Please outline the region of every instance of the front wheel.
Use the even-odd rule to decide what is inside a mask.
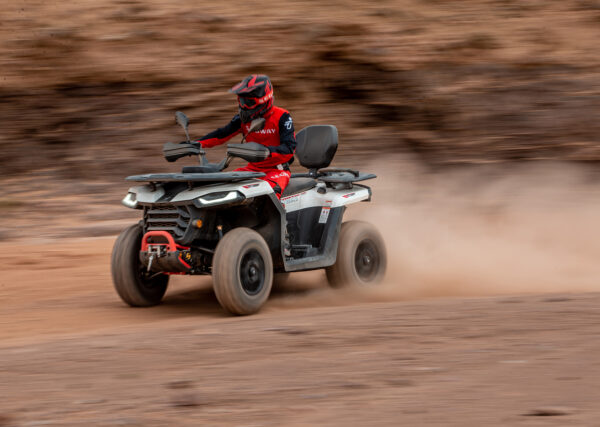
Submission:
[[[213,259],[212,271],[214,291],[221,306],[231,313],[239,315],[247,315],[257,312],[269,297],[271,291],[273,279],[273,265],[269,248],[261,235],[249,228],[237,228],[227,233],[217,245]]]
[[[136,224],[125,229],[118,237],[113,248],[111,260],[111,266],[113,282],[115,289],[122,300],[131,306],[140,307],[154,306],[160,303],[166,291],[169,279],[168,275],[161,274],[148,275],[139,259],[143,231],[140,225]]]
[[[339,239],[336,263],[325,270],[329,284],[333,287],[360,285],[364,286],[381,282],[385,274],[387,263],[387,259],[385,245],[380,233],[369,223],[361,221],[349,221],[342,224]]]

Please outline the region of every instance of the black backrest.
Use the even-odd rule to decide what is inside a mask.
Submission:
[[[309,169],[316,169],[325,168],[329,166],[336,152],[338,144],[338,132],[336,127],[332,125],[313,125],[302,129],[296,135],[297,144],[296,151],[296,155],[301,165]]]

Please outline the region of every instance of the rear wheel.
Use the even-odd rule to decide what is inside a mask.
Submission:
[[[249,228],[237,228],[227,233],[217,245],[213,259],[212,273],[214,290],[217,298],[222,307],[234,314],[245,315],[257,312],[267,300],[271,291],[273,279],[273,267],[271,255],[268,247],[261,235]]]
[[[379,283],[383,278],[386,270],[387,260],[385,245],[380,233],[369,223],[361,221],[350,221],[342,224],[339,241],[336,263],[325,269],[329,284],[333,287],[340,287],[350,285],[369,285]]]
[[[158,305],[162,299],[168,286],[169,276],[162,274],[147,274],[139,259],[143,231],[140,225],[136,224],[128,228],[121,233],[114,244],[111,260],[111,268],[114,287],[122,300],[131,306],[144,307]]]

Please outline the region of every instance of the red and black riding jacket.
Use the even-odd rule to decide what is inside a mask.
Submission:
[[[287,110],[274,106],[271,110],[264,115],[265,121],[264,127],[260,130],[247,134],[251,123],[242,123],[239,115],[234,116],[230,123],[206,135],[198,140],[203,147],[210,148],[224,143],[229,140],[234,136],[242,132],[248,142],[255,142],[264,145],[270,150],[271,154],[266,160],[258,162],[250,163],[251,166],[260,169],[272,169],[287,163],[291,163],[296,146],[296,142],[292,118]]]

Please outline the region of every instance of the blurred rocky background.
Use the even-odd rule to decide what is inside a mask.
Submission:
[[[227,122],[236,111],[235,99],[225,91],[248,73],[267,73],[274,81],[277,104],[291,110],[298,129],[313,123],[334,123],[341,131],[340,157],[352,153],[380,155],[392,152],[414,152],[424,162],[432,164],[549,159],[600,161],[600,48],[600,0],[385,0],[370,2],[364,0],[227,2],[107,0],[83,0],[75,2],[9,1],[2,7],[0,33],[0,165],[3,175],[29,173],[35,169],[51,169],[62,176],[85,178],[169,168],[161,158],[160,145],[167,140],[181,140],[183,135],[174,125],[173,112],[179,108],[191,117],[193,132],[197,137]]]
[[[292,112],[297,130],[310,124],[333,123],[341,130],[337,164],[356,163],[356,158],[386,156],[392,153],[409,153],[432,170],[447,165],[551,159],[590,163],[600,161],[600,47],[600,0],[365,0],[225,2],[142,0],[83,0],[67,2],[7,0],[0,11],[0,167],[2,181],[43,176],[45,183],[84,179],[89,187],[95,181],[118,183],[121,192],[126,185],[121,179],[128,174],[180,169],[162,159],[161,143],[184,139],[172,116],[177,109],[186,112],[192,121],[191,132],[196,138],[227,122],[237,111],[236,101],[227,89],[250,73],[268,73],[275,85],[276,103]],[[0,198],[4,209],[20,205],[12,196]],[[208,156],[217,161],[222,147]],[[108,184],[92,188],[98,194]]]

